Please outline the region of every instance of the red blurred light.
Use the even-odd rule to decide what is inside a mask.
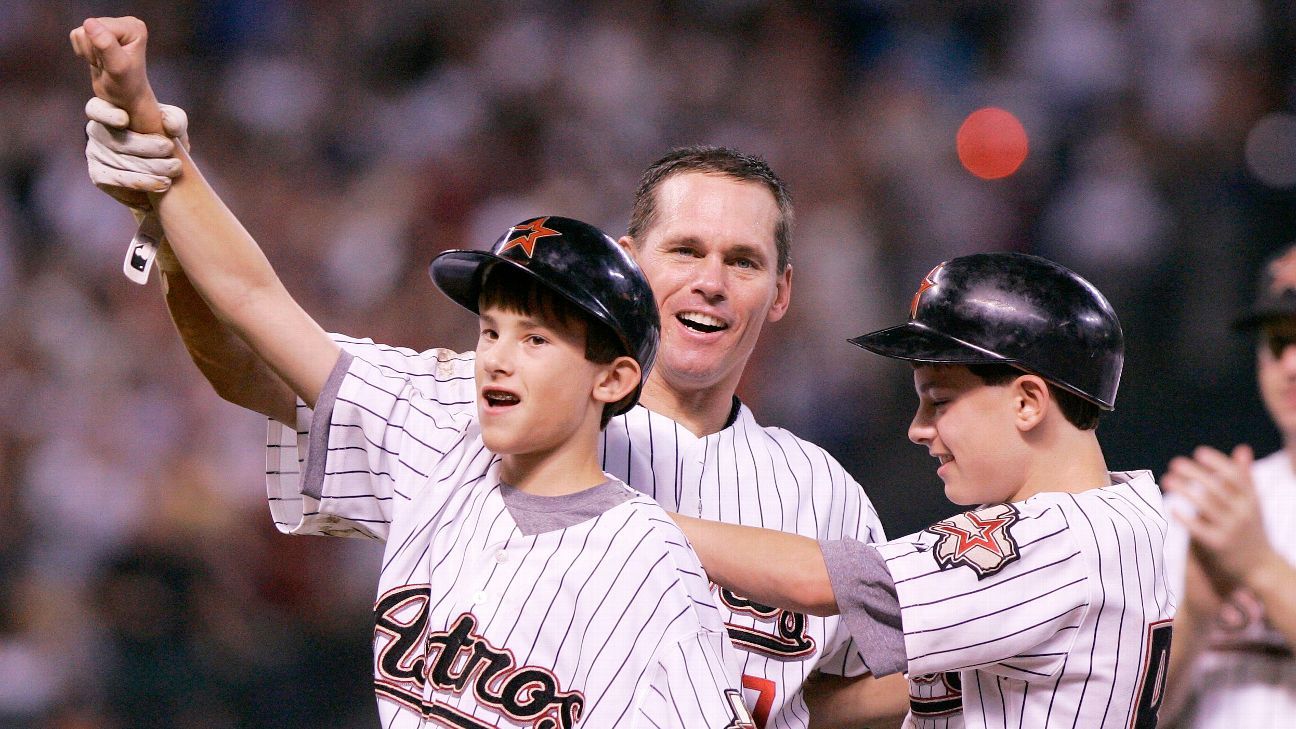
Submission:
[[[1028,155],[1028,137],[1022,124],[1012,113],[998,107],[985,107],[972,112],[963,122],[956,135],[956,146],[959,160],[968,171],[983,179],[998,179],[1006,177],[1017,171]]]

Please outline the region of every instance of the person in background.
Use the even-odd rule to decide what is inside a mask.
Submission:
[[[1169,676],[1166,718],[1184,729],[1276,729],[1290,726],[1296,711],[1296,547],[1290,536],[1296,533],[1296,244],[1271,259],[1262,272],[1255,304],[1235,325],[1255,336],[1257,379],[1264,406],[1281,435],[1283,448],[1256,461],[1249,445],[1239,445],[1229,454],[1205,445],[1171,461],[1161,484],[1170,497],[1172,520],[1166,558],[1175,571],[1180,598]]]

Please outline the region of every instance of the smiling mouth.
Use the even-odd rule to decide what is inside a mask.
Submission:
[[[727,324],[719,319],[699,312],[684,312],[676,315],[676,319],[685,326],[695,331],[706,333],[710,333],[722,331],[728,328]]]
[[[946,454],[932,454],[938,461],[940,466],[943,466],[953,461],[954,459],[952,455]]]
[[[483,397],[489,406],[496,407],[507,407],[520,403],[520,398],[511,393],[497,390],[488,390],[483,392]]]

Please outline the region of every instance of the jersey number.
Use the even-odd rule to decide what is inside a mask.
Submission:
[[[1171,642],[1172,624],[1169,619],[1148,625],[1147,650],[1142,658],[1144,666],[1129,726],[1133,729],[1156,729],[1158,712],[1164,698]]]
[[[765,678],[743,674],[742,679],[742,685],[744,689],[757,691],[758,695],[752,715],[758,729],[764,729],[774,703],[777,686],[773,681]]]

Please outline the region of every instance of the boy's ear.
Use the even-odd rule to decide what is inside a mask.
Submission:
[[[1048,409],[1054,406],[1047,384],[1040,376],[1027,374],[1017,377],[1012,384],[1013,394],[1016,410],[1016,420],[1018,429],[1024,432],[1034,429],[1043,419]]]
[[[628,396],[639,385],[642,373],[638,362],[631,357],[622,355],[603,367],[602,374],[594,383],[593,397],[597,400],[604,403],[616,403]]]

